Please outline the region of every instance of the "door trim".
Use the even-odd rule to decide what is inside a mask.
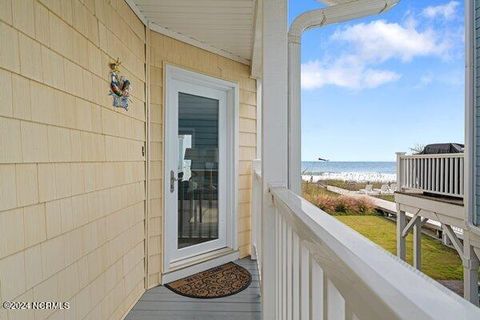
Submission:
[[[169,100],[170,88],[174,87],[174,82],[179,81],[194,85],[201,86],[212,89],[225,91],[227,98],[226,104],[227,108],[226,139],[226,192],[226,249],[238,251],[237,236],[238,185],[238,160],[239,144],[238,140],[239,128],[239,87],[237,83],[232,82],[191,71],[175,66],[168,64],[164,64],[165,76],[164,99],[164,135],[165,151],[163,156],[164,164],[163,176],[164,180],[163,200],[165,210],[162,218],[164,227],[163,242],[163,274],[173,271],[178,264],[183,261],[176,260],[172,266],[169,248],[167,246],[169,233],[167,229],[167,216],[166,212],[167,208],[166,197],[169,191],[169,169],[167,163],[167,151],[166,144],[168,129],[168,120],[170,115]],[[195,256],[184,259],[191,265],[196,265]],[[202,260],[208,257],[208,253],[202,253],[200,254]],[[218,249],[211,252],[212,258],[216,256]]]

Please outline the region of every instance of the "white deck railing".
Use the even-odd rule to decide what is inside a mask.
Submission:
[[[381,248],[299,196],[284,188],[274,188],[270,190],[270,196],[263,198],[273,202],[273,214],[270,209],[262,221],[271,221],[270,226],[263,225],[263,242],[261,246],[265,249],[259,257],[263,262],[265,276],[262,284],[264,299],[264,319],[403,319],[480,319],[480,310],[468,302]],[[264,296],[269,294],[274,295],[274,301]]]
[[[444,154],[422,155],[412,155],[398,154],[397,159],[397,184],[402,191],[406,189],[456,197],[463,197],[464,193],[464,153],[457,154]]]

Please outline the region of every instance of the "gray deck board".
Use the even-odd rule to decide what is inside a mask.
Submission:
[[[241,292],[232,296],[215,299],[197,299],[185,297],[177,294],[162,286],[159,286],[146,291],[127,316],[125,320],[218,320],[222,319],[241,320],[261,320],[261,310],[259,280],[258,272],[255,261],[248,259],[237,260],[236,263],[247,269],[252,275],[252,283],[248,288]]]

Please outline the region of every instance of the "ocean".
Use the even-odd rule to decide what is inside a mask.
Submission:
[[[347,181],[368,182],[391,182],[396,181],[396,162],[345,162],[329,161],[325,162],[321,161],[304,161],[302,164],[302,175],[303,179],[316,181],[320,180],[335,179]]]

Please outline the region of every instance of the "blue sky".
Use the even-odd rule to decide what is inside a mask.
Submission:
[[[424,0],[403,0],[394,9],[382,15],[309,31],[303,36],[302,45],[302,160],[315,160],[320,156],[335,161],[394,161],[396,151],[408,151],[413,145],[441,142],[464,142],[464,44],[463,5],[462,1]],[[320,3],[313,0],[290,0],[290,21],[304,11],[322,7]]]

